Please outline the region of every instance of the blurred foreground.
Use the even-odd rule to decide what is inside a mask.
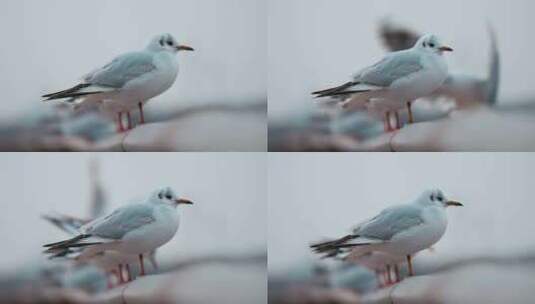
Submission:
[[[408,278],[396,284],[383,288],[379,288],[373,273],[361,267],[348,265],[331,269],[304,267],[299,271],[290,274],[269,276],[269,304],[304,304],[337,303],[341,304],[424,303],[448,304],[459,303],[528,303],[532,301],[535,282],[532,278],[535,274],[535,253],[528,254],[505,256],[488,256],[457,258],[449,260],[425,260],[421,263],[417,263],[415,269],[417,276]]]
[[[60,264],[44,266],[29,273],[0,279],[0,303],[200,303],[261,303],[266,301],[266,265],[267,257],[261,254],[241,257],[224,257],[220,256],[208,257],[186,260],[167,265],[156,272],[108,290],[106,275],[97,271],[65,274],[68,273]]]
[[[147,109],[145,115],[146,123],[126,132],[117,134],[114,120],[95,111],[76,113],[65,105],[50,105],[49,110],[35,113],[0,124],[0,151],[266,151],[266,136],[266,101],[259,101],[254,103],[247,103],[228,105],[218,103],[164,111],[158,111]],[[137,119],[137,113],[133,113],[133,118]]]

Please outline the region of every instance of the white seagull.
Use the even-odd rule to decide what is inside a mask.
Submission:
[[[105,112],[111,112],[117,114],[118,131],[121,132],[125,130],[122,123],[122,114],[126,112],[128,121],[128,129],[132,129],[132,121],[130,115],[131,109],[139,108],[140,114],[140,122],[144,124],[143,104],[152,98],[161,94],[170,88],[176,80],[179,68],[178,61],[175,55],[180,51],[193,51],[194,49],[188,46],[178,44],[172,34],[162,34],[153,38],[145,49],[141,51],[127,53],[119,56],[101,68],[95,70],[83,77],[81,83],[71,88],[59,92],[47,94],[42,96],[46,101],[51,100],[68,98],[68,102],[75,103],[77,108],[98,104],[100,109]]]
[[[130,270],[130,264],[137,263],[138,261],[138,255],[126,254],[114,251],[108,251],[101,254],[84,259],[80,259],[78,256],[80,252],[78,252],[67,247],[66,249],[57,251],[49,257],[50,259],[59,258],[67,258],[78,257],[76,261],[78,265],[83,264],[90,263],[109,273],[115,274],[119,283],[132,280],[133,276]],[[67,215],[51,214],[49,215],[43,215],[42,218],[68,234],[74,236],[78,235],[81,227],[91,221]],[[149,257],[148,258],[152,266],[153,271],[158,269],[158,265],[156,259],[156,249],[144,255]],[[127,279],[124,276],[124,271],[126,271]]]
[[[381,61],[356,73],[349,82],[336,87],[311,93],[317,97],[325,97],[344,98],[343,107],[348,108],[358,108],[363,109],[370,106],[385,113],[385,128],[388,132],[393,129],[390,125],[390,113],[407,106],[409,113],[409,123],[413,122],[411,103],[418,98],[429,95],[442,86],[448,75],[448,67],[442,53],[454,51],[453,49],[441,43],[437,36],[429,34],[420,38],[412,48],[387,54]]]
[[[177,198],[172,188],[166,187],[156,191],[143,203],[130,204],[117,209],[110,214],[96,219],[82,226],[79,230],[80,234],[73,238],[64,241],[43,245],[49,248],[44,252],[56,255],[60,252],[81,250],[77,259],[86,260],[108,251],[115,251],[127,255],[138,255],[140,264],[141,275],[145,275],[143,259],[143,255],[149,253],[171,240],[179,228],[179,217],[176,207],[180,204],[193,204],[190,200]]]
[[[329,256],[336,256],[340,250],[351,249],[353,258],[365,255],[375,251],[384,253],[394,256],[403,256],[407,258],[409,270],[409,275],[413,275],[412,263],[411,259],[413,254],[430,247],[441,239],[447,226],[446,206],[463,206],[459,202],[448,200],[440,190],[429,190],[424,192],[414,201],[410,203],[390,207],[384,210],[377,216],[358,225],[350,234],[338,239],[319,243],[310,246],[317,253]]]

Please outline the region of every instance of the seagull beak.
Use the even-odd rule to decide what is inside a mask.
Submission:
[[[451,206],[463,206],[463,204],[459,202],[455,201],[448,201],[445,203],[446,207]]]
[[[182,204],[193,205],[193,202],[187,199],[180,198],[182,199],[176,199],[175,202],[177,205]]]
[[[453,49],[447,46],[443,46],[439,48],[440,51],[445,52],[453,52]]]
[[[193,48],[186,45],[179,45],[176,47],[177,51],[194,51],[194,49]]]

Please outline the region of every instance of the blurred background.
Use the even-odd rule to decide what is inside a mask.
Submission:
[[[154,190],[163,186],[171,186],[180,196],[190,198],[195,204],[189,208],[179,208],[181,225],[175,237],[157,251],[156,256],[160,269],[150,271],[161,275],[151,276],[158,286],[169,286],[171,279],[156,281],[163,275],[181,275],[180,266],[189,265],[192,270],[201,267],[216,267],[206,270],[218,282],[223,275],[228,282],[241,282],[238,278],[244,272],[248,274],[249,294],[253,293],[254,299],[265,299],[266,247],[266,175],[265,156],[253,154],[146,154],[124,155],[103,153],[99,154],[38,154],[6,153],[0,160],[3,169],[0,175],[0,181],[4,186],[3,212],[0,218],[0,242],[6,246],[0,262],[0,303],[6,299],[2,297],[9,287],[12,292],[23,286],[38,286],[50,284],[54,287],[65,287],[64,270],[51,271],[69,262],[61,260],[49,261],[42,252],[43,244],[67,238],[66,234],[41,218],[44,214],[63,214],[85,219],[90,218],[96,204],[100,204],[105,213],[133,201],[144,199]],[[196,286],[183,287],[190,292],[197,293],[196,298],[201,303],[205,303],[201,296],[213,287],[213,294],[225,298],[233,292],[231,287],[225,293],[219,292],[221,283],[204,283],[200,277]],[[217,265],[233,268],[234,275],[222,274]],[[136,300],[141,301],[139,288],[130,287],[137,292]],[[49,274],[56,273],[50,281]],[[178,287],[175,292],[185,292]],[[151,281],[142,284],[151,286]],[[170,303],[181,296],[176,296]]]
[[[492,77],[496,79],[484,90],[498,91],[497,96],[449,96],[430,105],[420,101],[415,104],[417,122],[446,118],[452,110],[466,110],[474,105],[492,107],[493,112],[501,114],[512,109],[530,110],[532,120],[535,101],[535,83],[530,75],[535,68],[535,62],[532,58],[532,43],[526,38],[535,22],[527,12],[534,11],[535,5],[532,1],[521,0],[510,3],[480,0],[467,2],[462,0],[442,1],[404,1],[382,0],[365,2],[343,0],[335,2],[322,0],[273,0],[268,3],[269,28],[268,33],[268,73],[270,144],[270,151],[307,150],[344,150],[344,146],[334,136],[346,135],[358,143],[379,135],[383,132],[381,121],[360,113],[340,113],[327,110],[323,106],[328,101],[311,98],[310,92],[335,86],[347,82],[354,73],[378,61],[393,48],[386,37],[396,36],[401,37],[407,33],[417,36],[427,33],[434,33],[454,48],[454,52],[445,56],[451,73],[467,81],[466,87],[455,87],[460,90],[468,90],[477,83],[483,84]],[[506,150],[511,144],[500,142],[496,135],[493,142],[497,149]],[[462,150],[467,147],[451,145],[440,150]],[[525,143],[534,138],[525,134],[519,135]],[[493,47],[489,26],[494,33],[496,42]],[[478,151],[489,151],[480,142]],[[428,144],[418,147],[420,151],[430,148]]]
[[[181,43],[193,46],[196,52],[179,54],[180,72],[175,84],[166,92],[149,103],[146,108],[149,122],[183,118],[178,115],[191,108],[211,116],[215,110],[235,119],[251,120],[249,127],[254,127],[265,136],[266,104],[266,55],[267,51],[265,1],[232,0],[223,2],[215,0],[158,1],[96,1],[89,4],[82,1],[62,1],[8,0],[0,3],[0,35],[5,39],[0,54],[5,59],[0,64],[0,86],[4,94],[0,114],[0,135],[5,150],[32,149],[17,143],[8,142],[14,135],[27,134],[29,128],[48,136],[59,135],[98,141],[114,134],[113,123],[110,130],[106,129],[107,120],[83,117],[78,117],[70,111],[58,111],[56,102],[42,103],[40,96],[51,91],[57,91],[72,85],[85,74],[104,65],[122,53],[144,49],[152,37],[161,33],[171,33]],[[258,142],[248,142],[249,149],[260,149]],[[59,144],[55,147],[38,147],[34,149],[62,150]],[[195,134],[196,126],[188,126],[189,134]],[[89,146],[77,148],[81,150],[90,150]],[[244,134],[247,140],[251,141],[250,135]]]
[[[534,274],[535,240],[531,234],[534,228],[531,177],[535,164],[535,158],[532,154],[484,153],[416,153],[399,155],[371,153],[354,154],[271,154],[269,159],[268,254],[270,303],[357,303],[352,301],[328,301],[314,288],[323,288],[340,293],[340,289],[354,291],[356,297],[380,291],[373,272],[353,264],[322,260],[309,249],[310,243],[346,234],[351,227],[377,214],[386,207],[411,201],[426,189],[439,188],[450,198],[462,202],[465,207],[448,209],[448,228],[441,240],[433,246],[434,250],[422,251],[413,259],[417,275],[429,275],[411,286],[400,285],[398,290],[406,296],[390,300],[407,300],[407,295],[416,290],[420,296],[406,303],[431,303],[422,296],[426,294],[443,296],[432,303],[460,303],[472,298],[471,303],[493,303],[502,296],[510,295],[510,288],[517,288],[520,298],[527,295],[521,291],[525,286],[534,287],[531,281],[524,282],[523,273]],[[446,282],[437,282],[433,279],[451,269],[461,269],[460,264],[468,268]],[[460,300],[452,301],[444,285],[456,286],[454,293],[462,294]],[[483,273],[474,268],[481,263],[490,265],[490,270]],[[302,287],[297,298],[287,291],[297,287]],[[490,289],[483,292],[477,286],[482,284]],[[481,295],[489,298],[481,302]],[[358,303],[383,303],[363,301]],[[519,272],[523,276],[519,283]],[[508,265],[503,269],[498,266]]]

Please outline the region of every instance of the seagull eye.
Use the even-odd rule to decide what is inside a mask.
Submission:
[[[171,198],[172,200],[172,196],[168,194],[167,196],[166,194],[166,198],[170,200]]]
[[[434,43],[430,43],[429,45],[432,49],[433,47],[434,49],[435,45]]]
[[[173,42],[171,41],[167,41],[167,45],[172,46],[173,44]]]

